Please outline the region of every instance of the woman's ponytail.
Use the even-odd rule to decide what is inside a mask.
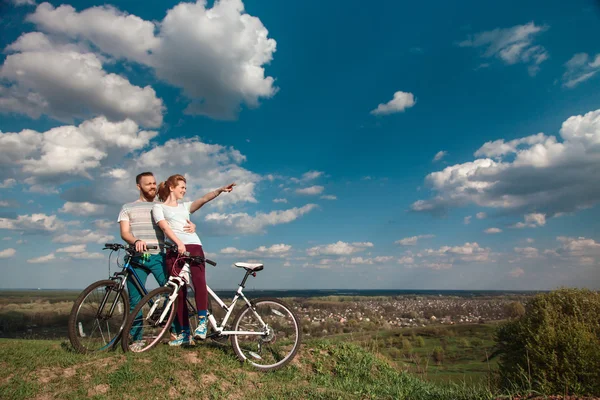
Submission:
[[[170,194],[170,190],[168,186],[166,181],[164,181],[159,184],[157,192],[158,192],[158,197],[161,202],[163,202],[168,198]]]

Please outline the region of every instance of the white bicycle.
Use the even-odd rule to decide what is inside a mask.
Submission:
[[[231,344],[238,358],[261,370],[271,370],[283,367],[293,359],[299,349],[301,341],[301,332],[300,321],[291,308],[281,300],[274,298],[262,298],[255,300],[250,300],[242,293],[248,276],[256,277],[257,272],[263,270],[264,264],[240,263],[234,265],[245,270],[245,275],[236,292],[230,305],[226,305],[216,293],[207,285],[208,294],[226,313],[219,323],[209,308],[207,316],[210,328],[207,338],[214,338],[230,336]],[[190,269],[187,261],[178,276],[172,276],[165,285],[150,292],[139,302],[129,317],[123,331],[122,347],[124,351],[144,352],[151,349],[161,342],[164,335],[168,332],[175,317],[177,308],[177,295],[184,285],[190,283]],[[210,264],[216,267],[216,262],[200,257],[186,254],[180,257],[189,261]],[[240,297],[245,303],[238,313],[229,327],[228,322]],[[188,300],[188,307],[190,318],[197,316],[196,311]]]

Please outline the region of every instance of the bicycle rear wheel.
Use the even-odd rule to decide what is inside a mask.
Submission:
[[[126,291],[122,290],[118,282],[111,280],[102,280],[92,284],[85,289],[75,301],[70,314],[68,324],[68,333],[69,339],[75,350],[81,353],[89,353],[106,350],[113,348],[118,341],[129,312],[129,300]]]
[[[142,299],[136,306],[127,321],[123,330],[123,334],[122,347],[123,351],[143,352],[149,350],[157,345],[162,339],[165,334],[170,328],[176,313],[177,307],[177,298],[169,304],[169,298],[173,291],[171,287],[160,287],[145,295]]]
[[[299,320],[290,307],[279,299],[263,298],[252,302],[253,308],[247,306],[240,311],[234,320],[232,330],[237,331],[263,333],[261,334],[236,334],[231,336],[231,343],[238,358],[249,363],[253,366],[264,371],[276,369],[283,367],[293,359],[299,349],[301,341],[301,332]]]

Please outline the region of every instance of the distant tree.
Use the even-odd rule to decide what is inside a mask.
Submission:
[[[582,289],[563,289],[547,293],[539,294],[529,301],[521,318],[508,322],[501,326],[496,333],[497,351],[500,355],[500,376],[502,385],[513,390],[517,388],[528,391],[533,390],[546,394],[559,394],[600,395],[600,293]]]
[[[525,308],[522,303],[518,301],[513,301],[515,302],[508,303],[505,307],[505,311],[509,318],[512,319],[516,319],[522,317],[525,313]]]
[[[410,354],[412,351],[412,345],[410,341],[406,338],[405,337],[402,341],[402,349],[405,355],[406,354]]]
[[[423,337],[419,336],[418,336],[415,341],[415,346],[418,347],[424,347],[425,345],[425,341]]]

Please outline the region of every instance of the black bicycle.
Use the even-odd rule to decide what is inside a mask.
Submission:
[[[128,278],[144,297],[148,292],[139,277],[134,268],[142,268],[149,272],[144,265],[131,261],[133,257],[141,254],[136,252],[134,248],[127,247],[117,243],[107,243],[102,250],[111,250],[111,257],[113,252],[117,252],[117,264],[121,269],[108,279],[95,282],[90,285],[79,295],[74,304],[71,311],[68,324],[68,334],[70,342],[79,353],[87,353],[114,349],[120,338],[129,313],[129,297],[125,288]],[[120,249],[126,252],[123,265],[119,260]],[[156,249],[158,246],[146,246],[150,249]]]

